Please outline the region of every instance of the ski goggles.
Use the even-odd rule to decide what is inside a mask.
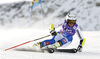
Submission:
[[[75,24],[76,22],[76,20],[68,20],[68,23],[72,23]]]

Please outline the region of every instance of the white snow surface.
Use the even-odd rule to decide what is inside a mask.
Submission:
[[[32,48],[32,44],[36,43],[37,42],[32,42],[16,48],[9,50],[4,52],[3,50],[19,44],[22,43],[32,40],[34,40],[35,39],[49,34],[49,30],[42,30],[30,28],[21,28],[19,29],[15,28],[11,29],[10,27],[10,29],[6,28],[5,29],[3,28],[1,29],[0,30],[0,59],[81,59],[79,58],[84,59],[100,59],[100,31],[84,31],[82,32],[84,36],[86,39],[86,41],[82,52],[74,53],[68,53],[60,52],[56,52],[52,54],[48,53],[35,52],[31,51],[17,51],[14,49],[24,49],[22,48],[29,50],[34,48]],[[79,40],[77,36],[75,34],[73,41],[70,45],[71,46],[65,47],[65,49],[70,48],[76,48],[78,45],[79,44]],[[47,38],[41,40],[49,39],[52,37],[47,37],[49,38]]]

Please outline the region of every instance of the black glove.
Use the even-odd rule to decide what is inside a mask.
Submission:
[[[82,48],[83,48],[80,44],[77,48],[77,51],[82,52]]]
[[[57,34],[58,33],[54,30],[51,30],[50,32],[52,36],[56,36]]]

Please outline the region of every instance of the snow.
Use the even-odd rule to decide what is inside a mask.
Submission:
[[[100,0],[76,0],[78,1],[70,0],[50,0],[41,0],[45,2],[42,3],[44,15],[44,19],[42,20],[40,12],[40,6],[35,7],[33,11],[32,19],[30,21],[30,12],[29,7],[31,2],[29,1],[31,0],[23,0],[25,1],[23,2],[18,2],[19,0],[14,1],[17,3],[11,3],[11,0],[6,1],[4,0],[2,0],[2,3],[0,0],[0,4],[0,24],[0,59],[67,59],[65,58],[70,59],[100,59],[100,31],[94,31],[95,30],[100,30],[100,10],[99,6],[95,6],[96,2],[100,2]],[[7,51],[2,51],[8,48],[12,47],[25,42],[33,40],[37,38],[39,38],[47,35],[50,34],[49,31],[48,27],[53,23],[54,24],[59,21],[63,19],[65,19],[65,17],[68,12],[74,13],[76,14],[78,19],[77,23],[81,26],[82,30],[91,30],[89,31],[82,31],[84,38],[86,38],[86,41],[82,52],[74,53],[54,52],[56,53],[50,54],[51,53],[33,52],[33,48],[34,49],[32,46],[34,43],[48,39],[52,38],[52,36],[48,37],[38,41],[32,42],[29,43]],[[62,49],[76,48],[78,46],[79,42],[79,38],[75,35],[73,41],[69,46]],[[4,4],[3,1],[5,1]],[[9,3],[6,2],[10,1],[9,2]],[[93,31],[91,31],[92,29]]]
[[[9,27],[20,27],[18,28],[28,27],[40,29],[40,27],[43,28],[44,28],[44,27],[41,27],[41,23],[42,24],[45,24],[45,27],[46,28],[52,23],[54,24],[59,21],[65,19],[65,17],[68,12],[73,13],[75,13],[77,16],[77,23],[80,25],[81,29],[87,31],[85,30],[89,30],[93,31],[96,30],[100,30],[100,20],[98,19],[100,19],[99,15],[100,17],[100,13],[99,9],[100,10],[99,6],[96,6],[97,1],[99,4],[100,0],[76,0],[78,1],[74,0],[42,0],[43,13],[44,17],[42,20],[41,11],[40,5],[39,5],[33,9],[32,16],[30,20],[30,7],[29,9],[31,2],[31,0],[21,0],[21,2],[16,2],[15,0],[15,3],[0,4],[0,16],[1,14],[0,19],[0,26]]]
[[[81,59],[79,58],[84,59],[95,59],[93,58],[98,59],[100,58],[100,38],[99,40],[100,36],[100,31],[84,31],[82,32],[84,36],[86,39],[86,41],[82,52],[74,53],[64,53],[56,52],[52,54],[48,53],[35,52],[29,51],[16,51],[16,49],[23,49],[23,48],[28,50],[33,49],[32,46],[33,43],[37,43],[36,42],[32,42],[16,48],[6,51],[3,51],[3,50],[13,46],[17,45],[21,43],[23,43],[30,40],[34,40],[35,39],[49,34],[49,30],[42,30],[30,28],[19,28],[21,29],[16,28],[10,29],[12,28],[8,29],[10,28],[4,28],[0,29],[0,59],[67,59],[65,58],[72,59]],[[71,45],[65,48],[76,48],[78,46],[79,42],[79,40],[77,36],[75,34],[74,39]],[[49,37],[45,39],[49,39],[52,37]],[[44,38],[43,40],[45,40]]]
[[[71,53],[55,53],[53,54],[45,53],[31,52],[26,52],[12,51],[8,51],[6,52],[1,54],[1,59],[67,59],[65,58],[72,59],[81,59],[79,58],[84,59],[84,58],[87,59],[95,59],[93,58],[99,59],[100,57],[99,58],[100,53],[97,53],[85,52],[73,54]]]
[[[0,0],[0,4],[9,3],[11,3],[23,1],[32,1],[30,0]]]

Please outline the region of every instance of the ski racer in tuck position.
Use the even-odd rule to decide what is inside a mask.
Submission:
[[[36,44],[32,44],[34,45],[38,45],[41,49],[46,47],[51,48],[65,47],[69,45],[72,41],[73,40],[73,36],[76,32],[80,40],[79,44],[77,48],[77,51],[81,52],[85,41],[85,37],[84,39],[81,31],[77,23],[76,24],[77,18],[76,20],[76,15],[72,14],[70,14],[70,13],[66,15],[66,19],[61,21],[60,23],[56,24],[51,24],[50,27],[50,32],[53,37],[54,38],[48,39],[50,40],[45,40]],[[57,32],[54,30],[58,27],[61,26],[62,26],[62,30],[61,30]]]

